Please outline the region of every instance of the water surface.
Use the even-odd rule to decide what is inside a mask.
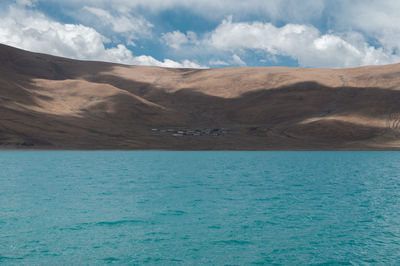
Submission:
[[[89,264],[189,264],[218,265],[281,264],[395,264],[400,262],[400,152],[143,152],[63,152],[0,152],[0,263],[20,265]]]

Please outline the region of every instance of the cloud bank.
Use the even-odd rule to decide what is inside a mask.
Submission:
[[[383,47],[377,48],[368,44],[364,37],[360,33],[354,32],[348,32],[345,34],[335,34],[333,33],[323,34],[316,28],[310,25],[294,24],[287,24],[281,27],[277,27],[270,23],[252,22],[232,22],[232,17],[229,17],[211,32],[205,35],[202,40],[190,41],[194,38],[177,31],[164,34],[163,37],[165,43],[174,49],[180,49],[183,45],[187,49],[191,49],[191,46],[205,47],[213,51],[217,50],[225,52],[231,52],[233,59],[231,63],[242,66],[246,65],[236,53],[243,53],[253,50],[263,51],[265,59],[274,56],[287,56],[297,60],[300,66],[307,67],[328,67],[332,68],[343,67],[352,67],[364,65],[375,65],[392,63],[400,61],[400,56],[393,54],[391,49],[386,49]],[[218,65],[215,61],[211,61],[213,65]]]
[[[200,64],[186,60],[179,62],[168,59],[163,61],[159,61],[149,55],[133,56],[132,52],[123,44],[119,44],[114,47],[106,48],[106,44],[111,41],[92,28],[79,24],[63,24],[52,20],[40,12],[18,8],[11,6],[7,15],[0,19],[0,42],[2,43],[31,51],[44,53],[76,59],[104,61],[126,64],[149,65],[168,67],[182,67],[201,68]]]
[[[234,23],[230,17],[219,25],[203,43],[217,49],[227,51],[250,50],[261,50],[270,55],[275,55],[288,56],[297,60],[300,66],[309,67],[350,67],[364,65],[371,65],[392,63],[400,59],[398,56],[393,56],[390,50],[387,51],[383,48],[376,48],[368,44],[360,33],[350,32],[345,35],[325,34],[321,34],[317,28],[308,25],[288,24],[282,27],[277,27],[270,23],[253,22],[249,23]]]
[[[247,1],[235,0],[205,1],[187,0],[88,0],[84,2],[76,0],[63,1],[57,0],[3,0],[10,4],[0,11],[0,42],[30,50],[81,59],[98,60],[130,64],[146,64],[171,67],[203,67],[207,64],[211,66],[239,66],[263,64],[270,65],[284,65],[292,61],[303,67],[353,67],[365,65],[375,65],[400,62],[400,17],[398,13],[400,6],[399,0],[303,0],[257,0]],[[50,19],[44,10],[38,11],[42,5],[53,5],[72,20],[71,24],[62,23],[55,18]],[[173,59],[157,60],[153,57]],[[200,22],[207,26],[199,26]]]

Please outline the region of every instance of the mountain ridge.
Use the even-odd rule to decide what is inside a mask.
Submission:
[[[313,69],[274,67],[204,69],[178,69],[147,66],[133,66],[103,62],[76,60],[30,52],[0,44],[0,148],[7,149],[21,148],[40,149],[156,149],[189,150],[366,150],[400,149],[400,64],[342,69]]]

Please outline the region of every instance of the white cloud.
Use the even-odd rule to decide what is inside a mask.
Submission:
[[[17,5],[30,7],[34,7],[36,4],[37,0],[16,0]]]
[[[62,24],[51,20],[40,13],[11,7],[8,16],[4,17],[0,19],[0,41],[6,44],[38,52],[44,52],[56,55],[62,55],[67,57],[85,59],[95,59],[104,60],[108,55],[108,50],[105,49],[103,43],[107,39],[93,29],[82,25]]]
[[[162,35],[162,40],[169,46],[175,49],[180,49],[182,45],[191,44],[197,44],[198,42],[196,33],[192,31],[189,31],[185,34],[177,30],[178,31],[169,32]]]
[[[178,62],[166,58],[163,62],[157,60],[150,56],[133,56],[131,51],[121,44],[111,48],[106,48],[103,44],[109,40],[92,28],[81,25],[71,24],[64,24],[51,20],[39,12],[10,7],[9,12],[4,17],[0,18],[0,42],[6,44],[31,51],[38,52],[78,59],[95,60],[129,64],[152,65],[168,67],[187,67],[200,68],[201,66],[193,62],[186,60]]]
[[[223,51],[258,50],[262,50],[271,55],[276,55],[289,56],[297,60],[301,66],[312,67],[347,67],[391,63],[399,60],[399,56],[393,56],[390,51],[386,51],[382,48],[376,48],[369,45],[360,34],[354,33],[350,33],[342,36],[331,34],[326,34],[322,35],[316,28],[310,25],[288,24],[282,27],[276,27],[270,23],[253,22],[251,23],[234,23],[231,18],[226,19],[213,31],[208,39],[204,41],[210,46]]]
[[[123,34],[133,46],[134,44],[133,40],[138,39],[138,37],[149,36],[151,35],[151,29],[153,25],[141,16],[132,16],[129,12],[123,11],[116,12],[115,16],[108,11],[98,8],[85,6],[83,9],[87,11],[91,14],[95,16],[104,26],[110,26],[113,32]]]
[[[122,6],[127,8],[144,10],[155,13],[178,8],[184,8],[209,19],[218,20],[228,14],[231,14],[238,18],[243,19],[249,15],[267,17],[272,20],[290,19],[297,22],[304,22],[305,20],[312,19],[321,15],[324,10],[324,4],[330,0],[304,0],[300,1],[296,0],[253,0],[249,1],[237,0],[182,0],[94,0],[86,0],[84,4],[106,9],[110,8],[114,9],[118,9]],[[82,7],[82,0],[69,0],[62,4],[66,6]],[[59,3],[59,0],[41,0],[39,1],[54,2]]]
[[[225,66],[229,65],[229,63],[221,60],[210,60],[209,63],[209,65],[216,66]]]
[[[246,66],[245,62],[238,56],[250,51],[257,52],[258,56],[272,62],[277,63],[277,56],[287,56],[297,60],[300,66],[307,67],[354,67],[364,65],[374,65],[394,63],[400,60],[400,55],[392,53],[392,49],[378,48],[368,44],[363,35],[357,32],[333,33],[322,34],[318,29],[311,25],[301,24],[287,24],[281,27],[276,27],[271,23],[255,22],[233,22],[231,16],[222,21],[213,31],[204,34],[202,38],[198,39],[195,33],[188,32],[187,34],[177,31],[167,33],[162,36],[163,41],[170,47],[176,50],[184,46],[186,52],[201,50],[209,56],[219,56],[224,55],[222,63],[211,60],[209,65],[227,65],[223,63],[234,65]],[[261,55],[259,51],[264,51]]]
[[[178,62],[168,59],[166,59],[162,62],[157,60],[150,56],[149,56],[141,55],[143,56],[138,56],[133,59],[133,64],[142,65],[147,65],[164,67],[177,68],[208,68],[205,66],[203,66],[191,61],[187,60],[183,60],[182,62]]]
[[[259,18],[277,24],[276,22],[287,24],[306,24],[304,25],[324,23],[331,29],[337,30],[339,27],[341,32],[345,32],[357,29],[363,30],[367,38],[372,37],[376,37],[383,43],[397,47],[400,39],[400,30],[398,26],[400,22],[399,9],[400,11],[400,1],[396,0],[303,0],[253,0],[249,1],[237,0],[203,0],[201,1],[195,0],[85,0],[84,4],[108,10],[120,10],[122,6],[126,10],[132,10],[157,13],[162,11],[180,8],[186,9],[205,18],[218,21],[227,16],[232,14],[237,20],[245,21],[250,19]],[[48,3],[52,2],[71,9],[81,9],[82,5],[82,0],[70,0],[66,1],[54,0],[35,0]],[[17,0],[20,1],[30,1],[28,0]]]
[[[230,59],[226,61],[218,60],[210,60],[209,63],[210,65],[219,66],[226,66],[233,65],[244,66],[248,65],[236,54],[233,54],[231,58]]]
[[[400,49],[400,18],[399,14],[400,6],[400,1],[396,0],[353,0],[351,6],[346,5],[347,1],[340,0],[339,5],[339,12],[332,14],[335,18],[335,26],[341,29],[345,29],[349,27],[361,32],[370,38],[376,39],[379,43],[381,45],[387,49],[398,53]]]
[[[246,63],[236,54],[235,53],[232,57],[232,63],[240,66],[246,66]]]
[[[298,61],[301,66],[320,67],[342,67],[400,62],[400,17],[397,13],[400,9],[400,0],[301,0],[253,0],[249,1],[235,0],[115,0],[88,0],[83,2],[79,0],[13,0],[24,6],[31,7],[38,3],[55,4],[68,14],[77,13],[76,19],[85,25],[89,25],[105,35],[110,36],[101,27],[110,28],[116,38],[125,37],[127,44],[135,45],[134,41],[151,34],[152,30],[157,32],[159,26],[164,30],[161,24],[154,27],[146,18],[157,18],[160,12],[171,9],[198,15],[207,20],[217,22],[232,14],[237,22],[227,19],[214,30],[210,29],[208,34],[201,35],[191,32],[172,31],[161,36],[161,41],[172,48],[169,53],[190,58],[211,56],[233,65],[233,55],[246,55],[247,51],[257,52],[257,61],[265,59],[272,62],[283,56],[288,56]],[[88,20],[77,11],[91,13]],[[318,28],[328,28],[328,32],[320,32]],[[157,61],[157,64],[166,64],[166,61]],[[118,51],[124,55],[124,51],[114,47]],[[104,44],[106,38],[100,34]],[[107,53],[111,53],[111,49],[106,49]],[[219,60],[211,60],[211,64]],[[82,10],[83,5],[89,6]],[[33,37],[28,33],[28,39]],[[5,13],[5,8],[0,13]],[[84,51],[80,53],[89,54]]]

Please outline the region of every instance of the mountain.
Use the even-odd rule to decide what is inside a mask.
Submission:
[[[176,69],[142,66],[131,66],[99,62],[80,61],[25,51],[0,44],[0,148],[63,149],[129,149],[230,150],[303,150],[400,149],[400,64],[343,69],[308,69],[275,67],[204,69]]]

